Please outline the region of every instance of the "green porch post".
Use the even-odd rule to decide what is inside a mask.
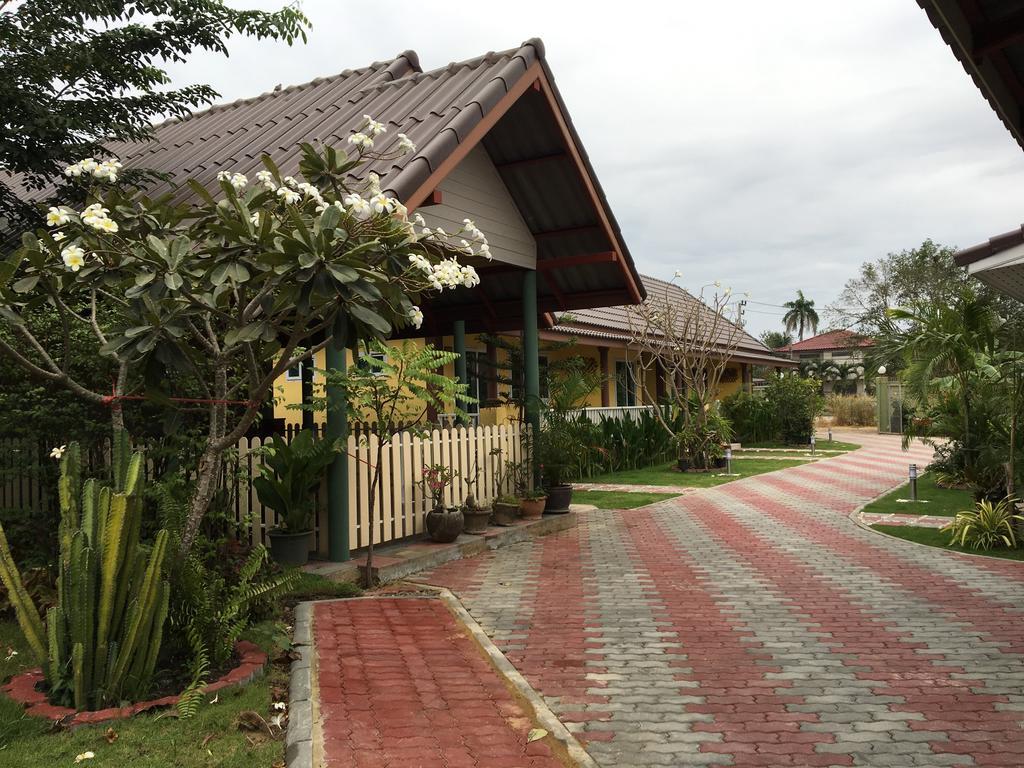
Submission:
[[[333,461],[328,473],[328,553],[330,561],[341,562],[350,560],[349,523],[349,497],[348,454],[343,449]],[[329,439],[340,439],[347,442],[348,432],[348,403],[344,387],[331,386],[326,389],[327,403],[327,435]],[[345,375],[347,368],[347,316],[339,313],[335,325],[332,342],[326,347],[326,367]]]
[[[537,298],[537,273],[533,269],[524,273],[522,306],[523,310],[523,350],[524,372],[524,389],[527,420],[532,429],[534,444],[540,431],[540,411],[539,344]],[[540,482],[538,463],[534,461],[534,478],[535,484]]]
[[[460,384],[468,385],[468,379],[465,338],[465,320],[456,320],[453,324],[453,350],[458,356],[454,364],[455,377]],[[464,424],[465,420],[461,415],[456,423]]]

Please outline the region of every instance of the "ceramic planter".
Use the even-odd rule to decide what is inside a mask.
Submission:
[[[519,503],[514,503],[494,502],[493,509],[491,517],[493,524],[500,526],[510,526],[514,524],[519,514]]]
[[[539,497],[541,498],[521,499],[519,506],[521,516],[525,519],[534,519],[542,516],[547,499],[547,497]]]
[[[473,510],[463,508],[462,512],[464,520],[464,532],[471,534],[482,534],[487,530],[489,521],[492,513],[491,509]]]
[[[450,543],[456,540],[463,530],[464,523],[462,511],[457,508],[439,508],[429,511],[425,516],[425,527],[432,540],[439,543]]]
[[[545,488],[548,494],[547,500],[544,509],[544,514],[568,514],[571,503],[573,488],[572,484],[560,484],[551,486]]]
[[[304,565],[308,562],[311,545],[312,531],[293,533],[272,529],[268,534],[270,541],[270,552],[273,559],[281,565],[296,566]]]

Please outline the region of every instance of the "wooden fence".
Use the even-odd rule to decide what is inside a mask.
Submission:
[[[470,489],[467,482],[477,478],[473,491],[479,501],[490,503],[499,492],[511,492],[510,479],[498,490],[499,471],[506,461],[520,462],[524,459],[523,428],[517,423],[497,426],[442,427],[420,436],[402,431],[383,451],[381,482],[376,494],[374,544],[382,544],[423,533],[423,517],[429,506],[429,496],[421,484],[424,465],[441,464],[458,471],[459,476],[445,494],[446,505],[461,505]],[[252,437],[239,440],[236,460],[226,468],[225,479],[239,537],[251,543],[268,543],[267,532],[277,524],[275,513],[261,504],[250,480],[259,475],[262,464],[261,448],[273,438]],[[38,472],[31,469],[51,460],[39,454],[43,449],[8,440],[0,442],[0,508],[9,507],[40,509],[51,502]],[[366,548],[370,539],[369,490],[378,448],[378,437],[371,430],[360,430],[348,438],[349,520],[349,540],[352,550]],[[320,555],[327,555],[327,496],[325,479],[316,495],[315,548]],[[284,437],[289,440],[295,433],[289,430]]]

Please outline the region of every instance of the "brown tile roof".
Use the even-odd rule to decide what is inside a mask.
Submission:
[[[553,330],[570,335],[628,342],[631,337],[629,322],[630,306],[610,306],[601,308],[574,311],[560,315]],[[741,331],[741,336],[733,356],[747,361],[768,364],[793,365],[792,361],[776,355],[761,342],[745,331]],[[699,301],[680,286],[649,276],[641,275],[649,301],[662,301],[665,296],[669,301],[693,306]],[[724,332],[722,336],[723,344],[728,340]],[[707,313],[711,312],[710,308],[706,308]]]
[[[296,175],[302,142],[347,146],[347,139],[368,113],[388,127],[374,149],[385,150],[404,132],[417,146],[417,151],[396,160],[379,161],[366,168],[380,175],[382,187],[415,208],[464,153],[479,143],[486,149],[536,240],[538,262],[550,261],[540,273],[538,305],[542,313],[582,307],[639,302],[643,297],[641,281],[607,200],[547,66],[541,41],[533,38],[518,47],[423,72],[417,54],[407,51],[391,60],[225,104],[155,126],[153,140],[139,143],[113,143],[108,147],[127,166],[147,168],[167,175],[168,180],[149,190],[153,194],[169,191],[188,176],[212,188],[221,169],[250,174],[262,167],[261,155],[269,154],[285,174]],[[452,319],[466,319],[468,330],[508,330],[521,324],[521,281],[505,275],[473,290],[453,292],[437,299],[423,332],[445,332]]]
[[[779,348],[778,352],[798,352],[819,351],[850,348],[854,347],[863,348],[874,346],[874,341],[870,338],[861,335],[849,330],[834,330]]]
[[[957,264],[961,266],[965,266],[997,254],[1024,243],[1024,224],[1020,228],[998,235],[994,236],[985,242],[959,251],[954,257]]]

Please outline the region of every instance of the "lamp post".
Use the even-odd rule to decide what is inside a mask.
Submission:
[[[732,451],[731,446],[725,448],[725,457],[727,464],[727,476],[732,474],[731,466],[732,456]]]
[[[810,438],[810,444],[811,454],[813,455],[815,454],[816,440],[815,436],[813,433]]]
[[[833,434],[831,426],[828,429],[828,441],[830,444],[833,440]]]
[[[911,501],[917,502],[917,487],[918,469],[916,463],[909,464],[909,482]]]

